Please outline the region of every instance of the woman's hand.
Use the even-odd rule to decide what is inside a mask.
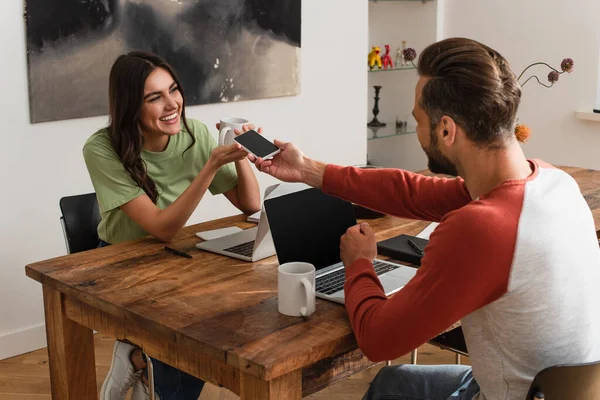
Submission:
[[[259,187],[256,177],[248,162],[242,161],[249,154],[242,149],[243,154],[235,152],[237,158],[238,153],[241,157],[235,160],[235,165],[238,178],[238,183],[234,188],[224,193],[228,200],[237,208],[248,215],[252,214],[259,210],[261,206]],[[239,135],[255,128],[253,124],[247,124],[242,126],[241,130],[235,129],[234,134]],[[260,127],[256,132],[263,133]],[[216,124],[218,130],[221,124]],[[237,142],[234,144],[242,148]]]
[[[237,143],[225,146],[220,146],[214,149],[211,153],[211,159],[213,164],[217,169],[226,164],[242,160],[248,156],[248,153]],[[242,126],[241,130],[235,128],[234,132],[237,136],[250,130],[256,129],[254,124],[247,124]],[[220,130],[220,123],[216,123],[217,130]],[[258,128],[257,132],[262,134],[262,128]]]
[[[219,146],[213,149],[207,164],[211,164],[217,169],[229,163],[242,160],[247,157],[248,153],[242,148],[240,144],[236,143],[229,145]]]
[[[247,124],[242,126],[242,130],[236,129],[233,130],[236,135],[240,135],[250,130],[256,130],[261,135],[263,131],[261,126],[257,129],[255,129],[255,125],[253,124]],[[220,130],[220,123],[217,123],[216,126],[217,130]]]

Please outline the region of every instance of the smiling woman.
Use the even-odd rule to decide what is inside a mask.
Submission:
[[[179,114],[183,117],[183,125],[192,142],[188,148],[195,144],[195,139],[185,117],[184,98],[180,84],[174,72],[169,65],[158,57],[151,54],[131,53],[117,58],[110,72],[109,89],[109,105],[111,120],[109,131],[111,142],[124,167],[139,187],[143,189],[155,204],[158,196],[156,185],[143,168],[141,154],[142,147],[150,151],[164,151],[171,135],[178,134],[181,130],[179,124],[170,124],[159,119],[167,114],[178,114],[175,122],[179,122]]]
[[[170,73],[166,70],[162,68],[158,68],[147,78],[144,93],[143,104],[140,116],[140,126],[145,135],[146,149],[153,151],[164,151],[169,141],[169,135],[174,135],[180,132],[180,116],[183,104],[183,99],[177,83],[173,79]]]
[[[258,184],[246,158],[247,153],[237,144],[219,147],[203,123],[185,117],[185,95],[181,83],[173,70],[165,60],[153,54],[141,52],[132,52],[118,57],[110,71],[109,90],[110,125],[93,134],[84,145],[83,154],[97,196],[101,217],[97,232],[103,246],[143,237],[149,234],[162,241],[169,242],[183,226],[208,190],[214,195],[222,193],[232,204],[245,213],[252,214],[260,208],[260,198]],[[139,349],[130,343],[116,342],[113,356],[113,363],[101,391],[101,400],[123,400],[128,388],[134,387],[134,399],[143,398],[148,389],[142,382],[142,369],[145,365]],[[197,398],[204,383],[154,359],[156,385],[161,398],[171,398],[174,393],[184,394],[184,398]],[[253,125],[245,125],[243,131],[254,129]]]

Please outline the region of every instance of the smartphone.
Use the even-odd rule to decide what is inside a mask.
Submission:
[[[272,157],[280,152],[280,149],[274,144],[252,129],[242,134],[235,136],[234,140],[242,146],[247,151],[256,157],[264,159],[272,158]]]

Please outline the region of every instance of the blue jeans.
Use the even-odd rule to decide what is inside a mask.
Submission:
[[[385,367],[381,369],[371,384],[369,389],[362,400],[471,400],[479,391],[479,387],[472,375],[471,367],[460,365],[399,365]]]
[[[196,400],[199,396],[204,386],[205,382],[156,359],[151,358],[154,370],[155,391],[162,400]],[[109,243],[100,240],[98,247],[102,247],[109,246]],[[147,371],[143,371],[147,378]]]
[[[154,370],[155,386],[155,391],[162,400],[195,400],[199,397],[205,383],[204,381],[177,369],[156,359],[151,358]],[[147,378],[147,369],[144,372]]]

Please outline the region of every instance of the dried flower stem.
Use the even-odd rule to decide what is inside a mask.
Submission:
[[[559,71],[548,64],[544,62],[537,62],[530,65],[524,69],[517,79],[517,80],[521,80],[520,79],[527,70],[531,67],[537,65],[544,65],[560,74],[561,74],[565,71]]]
[[[536,75],[533,75],[529,77],[521,86],[522,87],[530,80],[533,78],[535,78],[539,84],[545,87],[549,88],[553,86],[553,83],[549,85],[547,85],[541,82]]]

